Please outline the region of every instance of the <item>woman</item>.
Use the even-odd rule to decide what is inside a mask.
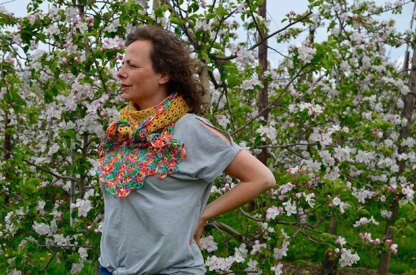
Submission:
[[[156,27],[143,26],[128,35],[123,63],[117,74],[122,86],[122,97],[129,102],[115,121],[111,123],[100,146],[99,175],[104,189],[105,215],[101,243],[100,274],[205,274],[203,257],[198,247],[201,234],[207,221],[248,202],[275,184],[275,179],[270,170],[248,152],[240,149],[227,134],[214,128],[211,123],[195,114],[201,112],[201,96],[203,89],[193,78],[188,50],[174,34]],[[240,180],[238,185],[215,201],[206,206],[212,184],[215,178],[224,172]]]

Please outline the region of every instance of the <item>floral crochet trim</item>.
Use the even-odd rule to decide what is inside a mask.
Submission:
[[[108,128],[106,132],[106,136],[102,139],[99,150],[100,154],[98,172],[100,180],[105,184],[105,189],[112,194],[115,194],[121,198],[125,198],[133,190],[142,188],[146,177],[154,175],[159,172],[159,178],[162,179],[169,175],[178,171],[180,161],[186,158],[186,154],[184,146],[181,142],[173,138],[174,125],[173,121],[163,128],[152,133],[148,129],[154,118],[164,112],[168,111],[171,104],[175,99],[177,95],[172,95],[165,99],[160,105],[155,108],[155,112],[141,121],[138,126],[133,125],[127,120],[123,119],[114,121]],[[130,126],[133,130],[131,135],[119,130]]]

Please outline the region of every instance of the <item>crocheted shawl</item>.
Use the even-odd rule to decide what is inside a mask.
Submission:
[[[142,110],[136,110],[132,102],[122,110],[118,118],[110,124],[106,132],[105,136],[101,141],[99,148],[98,173],[100,181],[104,183],[106,191],[116,195],[121,198],[125,198],[133,189],[142,189],[146,177],[159,173],[159,178],[162,179],[168,175],[177,172],[179,168],[180,161],[186,158],[186,154],[184,144],[172,137],[174,128],[174,122],[184,115],[190,109],[183,98],[175,93],[169,96],[156,106]]]

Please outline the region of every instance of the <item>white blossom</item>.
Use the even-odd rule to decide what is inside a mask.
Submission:
[[[288,201],[283,203],[283,204],[285,207],[285,209],[287,216],[292,216],[290,215],[295,214],[297,213],[297,209],[296,202],[295,202],[292,204],[291,200]]]
[[[209,235],[209,236],[200,239],[201,249],[202,250],[207,250],[207,252],[212,252],[217,250],[218,248],[217,244],[214,240],[213,236]]]
[[[304,194],[305,198],[305,200],[309,205],[310,207],[314,207],[315,203],[315,194],[313,193],[309,193],[311,194]]]
[[[46,33],[49,33],[51,35],[59,35],[60,33],[60,31],[57,25],[55,24],[51,25],[50,25],[46,31]]]
[[[54,235],[53,236],[53,240],[58,246],[62,246],[69,245],[69,237],[65,237],[61,234],[56,234]]]
[[[119,19],[117,18],[118,19],[113,19],[109,25],[104,29],[104,31],[109,33],[113,32],[117,32],[118,27],[122,26],[121,25]]]
[[[13,270],[8,273],[8,275],[20,275],[23,273],[15,268]]]
[[[49,149],[48,153],[46,153],[50,156],[51,156],[57,152],[58,152],[59,148],[59,145],[56,143],[54,143]]]
[[[105,38],[103,41],[103,49],[119,49],[123,48],[124,44],[124,43],[123,39],[121,39],[117,36],[113,38]]]
[[[340,265],[341,267],[350,266],[356,263],[360,260],[360,256],[359,258],[358,254],[353,254],[351,250],[343,248],[341,251],[341,256],[339,260]]]
[[[359,203],[365,203],[366,198],[367,199],[370,199],[375,196],[375,192],[374,194],[372,191],[364,189],[356,190],[358,189],[354,188],[353,189],[352,195],[357,198]]]
[[[338,206],[340,210],[340,211],[341,214],[345,213],[345,209],[349,208],[351,206],[348,203],[342,202],[340,198],[339,197],[335,197],[332,201],[332,205],[334,206]]]
[[[283,269],[283,265],[282,263],[278,263],[276,266],[272,266],[271,269],[272,272],[273,270],[274,274],[275,275],[279,275],[283,274],[283,272],[282,267]]]
[[[266,220],[270,220],[274,219],[284,211],[282,209],[275,206],[273,206],[271,207],[266,210]]]
[[[338,236],[336,240],[336,243],[342,246],[346,244],[346,241],[344,237],[340,236]]]
[[[87,249],[84,247],[80,247],[78,250],[78,252],[80,255],[81,260],[84,261],[86,260],[88,256]]]
[[[361,34],[358,32],[354,32],[351,37],[351,40],[358,43],[361,43],[363,37],[362,34]]]
[[[35,231],[37,234],[42,235],[48,235],[51,231],[49,225],[48,225],[44,223],[37,223],[36,220],[32,226],[32,227]]]
[[[234,258],[232,256],[225,258],[221,258],[214,255],[215,256],[210,256],[206,259],[205,264],[205,265],[209,270],[210,271],[229,271],[231,267],[234,262]]]
[[[259,251],[260,253],[262,249],[267,247],[268,246],[264,243],[260,243],[260,241],[259,240],[255,240],[255,244],[253,245],[252,250],[250,253],[252,255],[256,255]]]
[[[397,254],[398,250],[397,251],[398,245],[399,244],[392,244],[389,249],[390,249],[391,253],[393,254]]]
[[[375,220],[373,216],[372,215],[370,219],[369,219],[365,217],[361,217],[358,221],[357,220],[353,226],[356,227],[370,223],[373,223],[375,225],[379,225],[379,223]]]
[[[244,67],[247,65],[251,65],[255,63],[256,61],[256,57],[254,51],[250,51],[245,48],[241,47],[240,48],[236,50],[236,57],[237,55],[236,61],[240,66]]]
[[[241,88],[246,91],[249,90],[253,90],[257,87],[262,87],[262,84],[260,80],[259,81],[257,74],[250,79],[242,81]]]
[[[215,115],[215,119],[216,117],[217,122],[221,127],[225,128],[229,125],[230,121],[226,116],[222,115]]]
[[[247,264],[247,269],[246,267],[245,271],[253,271],[257,272],[257,274],[261,274],[261,272],[258,267],[258,262],[256,260],[252,259],[251,258]],[[249,272],[251,273],[253,272]]]
[[[66,20],[69,22],[78,17],[79,17],[79,13],[78,9],[74,6],[69,6],[65,11]]]
[[[290,243],[289,241],[285,240],[284,240],[281,247],[279,248],[274,248],[274,258],[277,259],[281,259],[285,256],[287,256],[288,247]]]
[[[61,15],[60,17],[59,13],[61,10],[61,9],[55,6],[51,6],[53,7],[50,7],[48,13],[49,13],[48,15],[49,19],[61,20],[59,19],[61,19]]]
[[[240,263],[244,262],[246,257],[247,257],[248,253],[248,251],[245,244],[243,243],[242,243],[239,248],[235,248],[235,252],[233,258],[234,256],[234,261]]]
[[[88,212],[92,209],[92,205],[90,200],[86,199],[77,199],[76,203],[75,204],[71,204],[71,208],[78,208],[78,216],[81,217],[87,217]]]
[[[275,140],[276,138],[276,130],[274,126],[265,126],[261,125],[256,131],[258,133],[263,137],[267,137],[270,140]]]
[[[37,211],[38,211],[42,214],[46,213],[45,212],[44,210],[45,202],[44,200],[39,200],[37,207],[36,206]]]
[[[391,218],[392,216],[392,212],[387,210],[381,210],[381,216],[387,218]]]
[[[78,263],[73,263],[71,269],[71,274],[76,274],[80,273],[84,266],[84,263],[82,262]]]
[[[309,45],[303,44],[298,48],[299,53],[299,57],[303,62],[308,63],[310,62],[316,53],[316,49],[308,46]]]

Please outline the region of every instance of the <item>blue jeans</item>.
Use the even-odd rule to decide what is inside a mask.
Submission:
[[[113,274],[104,267],[100,265],[99,266],[99,275],[111,275]]]

